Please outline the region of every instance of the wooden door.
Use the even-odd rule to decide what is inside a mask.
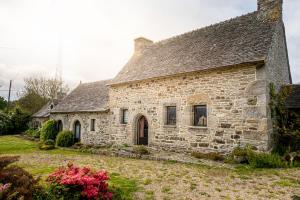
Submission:
[[[138,120],[137,140],[137,144],[140,145],[148,145],[148,123],[147,119],[143,116]]]

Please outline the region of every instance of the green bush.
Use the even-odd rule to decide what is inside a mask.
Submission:
[[[133,148],[133,152],[137,154],[143,155],[147,155],[150,154],[149,150],[147,149],[148,148],[142,145],[137,145],[139,146],[134,146]]]
[[[49,139],[55,140],[58,133],[56,126],[56,122],[53,120],[49,120],[45,122],[42,126],[40,136],[41,141],[45,141]]]
[[[35,138],[40,138],[40,133],[41,133],[40,129],[38,129],[34,131],[32,136]]]
[[[62,131],[58,133],[56,141],[56,145],[62,147],[69,147],[73,145],[74,143],[74,136],[72,132],[70,131]]]
[[[17,161],[19,157],[0,157],[0,176],[1,178],[0,183],[0,187],[4,187],[5,189],[1,191],[1,195],[0,198],[3,199],[12,199],[10,200],[19,199],[32,199],[35,193],[41,190],[41,189],[38,185],[38,179],[34,179],[33,176],[23,169],[19,167],[15,166],[7,166],[10,164]]]
[[[196,152],[192,152],[192,154],[191,155],[196,158],[201,159],[205,159],[217,161],[223,161],[224,159],[224,157],[218,153],[214,152],[206,153]]]
[[[250,146],[243,147],[245,148],[239,147],[235,148],[229,156],[228,160],[234,161],[234,163],[246,163],[250,165],[251,167],[256,168],[281,168],[288,167],[287,163],[280,155],[263,152],[256,152],[252,150]]]
[[[8,134],[10,132],[8,131],[12,129],[12,126],[9,115],[8,114],[1,111],[0,112],[0,135]]]
[[[31,128],[27,130],[26,129],[25,134],[31,137],[38,138],[40,138],[40,130],[39,129],[35,129]]]
[[[251,146],[247,146],[243,148],[241,147],[237,147],[227,156],[225,161],[226,163],[237,164],[249,164],[248,159],[248,152],[251,151]]]
[[[9,130],[9,134],[16,134],[21,133],[26,130],[28,129],[28,125],[31,119],[31,117],[29,113],[24,111],[21,109],[17,107],[10,115],[11,127]]]
[[[250,165],[251,166],[255,168],[282,168],[287,167],[287,163],[284,161],[283,161],[282,157],[277,154],[273,154],[260,152],[248,151],[248,156],[247,154],[248,161]]]

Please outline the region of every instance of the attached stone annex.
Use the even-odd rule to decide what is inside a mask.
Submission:
[[[268,150],[272,144],[272,123],[268,106],[269,98],[269,83],[275,83],[278,88],[292,83],[289,65],[284,25],[282,18],[282,0],[258,0],[258,10],[254,12],[155,43],[145,38],[135,38],[135,52],[128,62],[115,78],[110,80],[81,84],[50,111],[50,118],[57,120],[61,128],[74,131],[75,137],[83,143],[90,144],[114,144],[147,145],[167,150],[187,152],[192,151],[216,151],[225,153],[240,145],[251,144],[260,150]]]

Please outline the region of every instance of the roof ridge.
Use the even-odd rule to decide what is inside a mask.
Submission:
[[[257,12],[259,11],[253,11],[239,16],[233,17],[229,19],[222,21],[211,24],[200,28],[197,28],[193,30],[177,35],[173,36],[169,38],[163,39],[153,43],[154,44],[147,46],[150,48],[154,46],[162,44],[170,41],[175,40],[190,34],[197,32],[201,30],[205,30],[212,27],[219,25],[225,24],[235,20],[239,18],[248,16],[259,13]]]
[[[93,84],[103,82],[107,82],[113,80],[111,79],[103,79],[105,80],[101,80],[89,82],[79,84],[78,86],[83,85]]]

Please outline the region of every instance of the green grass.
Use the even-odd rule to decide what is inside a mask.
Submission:
[[[38,149],[38,143],[34,141],[28,141],[19,136],[0,136],[0,154],[5,155],[20,155],[20,160],[14,164],[20,166],[36,177],[41,177],[40,185],[47,186],[46,179],[48,175],[59,167],[71,162],[79,166],[88,166],[96,170],[106,169],[110,177],[109,184],[112,191],[117,199],[131,200],[132,199],[184,199],[189,195],[191,199],[208,198],[212,196],[216,199],[225,199],[229,194],[232,199],[239,199],[239,194],[235,191],[240,191],[236,186],[243,182],[247,182],[251,183],[251,187],[244,188],[242,192],[245,194],[249,194],[254,198],[258,197],[255,188],[260,188],[263,184],[268,190],[267,194],[271,197],[275,187],[280,192],[285,191],[288,186],[294,195],[299,190],[300,184],[300,169],[295,168],[285,169],[258,169],[245,165],[239,165],[234,169],[218,166],[211,166],[203,164],[186,164],[174,162],[154,161],[115,157],[86,153],[81,152],[73,149],[57,148],[53,150],[43,151]],[[286,193],[277,193],[284,199],[286,199]],[[225,179],[226,187],[221,184]]]
[[[7,154],[24,153],[28,153],[33,152],[38,150],[36,142],[25,140],[21,138],[19,138],[15,136],[0,136],[0,154]]]
[[[34,153],[36,155],[40,154],[59,155],[64,155],[68,156],[77,155],[88,155],[88,153],[83,153],[75,150],[59,149],[50,150],[46,151],[40,150],[39,151],[37,142],[26,140],[16,136],[0,136],[0,154],[14,154],[18,155]],[[132,194],[138,190],[137,181],[129,179],[123,177],[119,174],[115,173],[111,173],[110,176],[109,184],[117,199],[128,200],[134,199]],[[19,163],[13,164],[19,166],[23,168],[29,172],[36,177],[40,177],[40,184],[46,187],[47,183],[46,180],[49,174],[53,172],[57,167],[50,166],[46,163],[41,162],[34,165],[26,163]]]
[[[109,184],[112,189],[112,191],[114,191],[115,196],[117,195],[119,199],[128,200],[134,199],[132,194],[137,191],[138,191],[139,187],[138,189],[137,181],[136,180],[132,180],[125,178],[121,177],[118,173],[111,173],[110,176]]]
[[[300,180],[297,180],[289,178],[290,179],[283,179],[279,181],[274,182],[273,186],[274,185],[284,187],[298,187],[296,188],[300,187]]]

